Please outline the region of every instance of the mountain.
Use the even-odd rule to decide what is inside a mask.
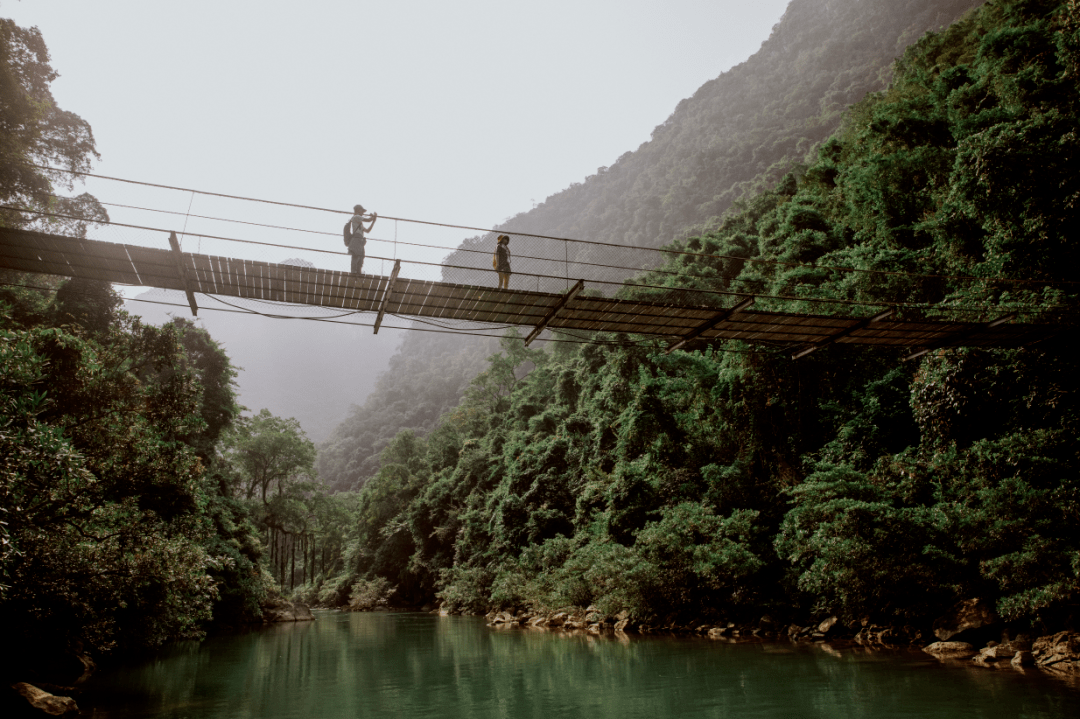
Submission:
[[[496,230],[575,238],[645,247],[656,247],[719,224],[721,216],[742,198],[768,186],[793,167],[806,161],[811,150],[838,128],[845,108],[888,84],[894,60],[928,31],[940,30],[979,4],[982,0],[793,0],[768,39],[754,56],[703,85],[693,96],[680,102],[668,119],[654,130],[651,139],[588,178],[552,196],[533,209],[509,219]],[[487,367],[474,338],[449,339],[413,333],[403,341],[394,373],[384,377],[377,389],[338,426],[320,452],[319,473],[334,485],[343,488],[363,483],[377,465],[376,457],[400,428],[429,432],[450,397],[460,398],[470,376]],[[467,238],[445,264],[485,267],[488,255],[468,251],[495,245],[492,236]],[[564,245],[536,240],[529,245],[529,254],[563,260]],[[456,366],[451,380],[435,389],[432,385],[448,365]],[[569,260],[589,261],[585,253],[600,251],[592,246]],[[411,412],[396,410],[405,397]]]

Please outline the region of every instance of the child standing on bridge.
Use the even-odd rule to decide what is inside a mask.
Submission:
[[[365,232],[370,232],[377,218],[377,212],[370,215],[365,215],[365,208],[358,203],[354,208],[354,214],[344,228],[344,241],[351,256],[351,273],[360,275],[365,256],[365,247],[366,243]],[[364,223],[369,220],[369,223],[365,229]]]
[[[499,289],[509,289],[509,282],[511,274],[510,259],[510,252],[508,248],[509,236],[504,234],[499,236],[497,242],[497,247],[493,257],[493,267],[499,275]]]

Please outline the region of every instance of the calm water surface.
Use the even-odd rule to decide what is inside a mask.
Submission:
[[[799,718],[988,717],[1080,717],[1080,690],[1035,672],[945,665],[918,653],[885,653],[789,644],[730,644],[694,638],[650,637],[612,638],[522,629],[492,630],[479,618],[416,614],[319,612],[317,622],[273,626],[259,631],[173,647],[153,659],[104,673],[78,702],[96,719],[148,717],[176,719],[371,717],[542,717],[635,718],[698,717]]]

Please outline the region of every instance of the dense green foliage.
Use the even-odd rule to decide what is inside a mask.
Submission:
[[[250,503],[234,495],[234,470],[220,452],[239,424],[233,370],[223,351],[206,332],[181,319],[154,328],[119,310],[120,297],[105,283],[2,271],[0,289],[0,608],[10,620],[10,644],[21,649],[0,661],[0,675],[54,679],[55,658],[80,648],[94,653],[158,645],[172,639],[201,635],[209,622],[227,624],[260,617],[260,601],[274,582],[261,568],[265,530]],[[33,165],[43,163],[82,171],[96,155],[89,125],[55,106],[48,87],[55,77],[40,33],[2,19],[0,26],[0,188],[4,205],[29,211],[0,210],[0,226],[34,227],[84,237],[87,223],[106,218],[99,204],[89,194],[67,199],[53,193],[71,186],[68,179]],[[40,208],[71,215],[55,222],[35,219]],[[307,443],[308,468],[315,450]]]
[[[0,317],[3,467],[0,503],[4,510],[4,547],[0,601],[27,641],[53,646],[78,639],[98,649],[158,644],[166,639],[198,633],[217,596],[212,574],[224,570],[229,558],[212,550],[212,517],[230,514],[209,483],[199,451],[220,428],[222,412],[232,415],[230,380],[226,359],[216,381],[206,373],[202,356],[186,351],[185,345],[213,346],[206,338],[186,339],[199,330],[174,324],[160,329],[135,323],[114,309],[119,300],[107,286],[87,287],[92,283],[69,281],[47,305],[48,293],[24,292],[23,305],[37,303],[39,321],[29,325],[14,321],[6,304]],[[207,399],[216,394],[220,398],[216,407]]]
[[[438,598],[453,608],[594,606],[610,615],[623,610],[642,618],[826,611],[884,621],[926,621],[960,598],[989,597],[1010,622],[1068,624],[1080,600],[1080,458],[1077,454],[1078,361],[1054,341],[1020,350],[953,349],[905,363],[897,350],[834,345],[794,362],[787,348],[726,347],[665,355],[655,344],[557,345],[549,352],[527,350],[511,335],[458,405],[425,437],[403,431],[383,450],[378,472],[359,493],[360,518],[347,564],[359,588],[407,605]],[[894,305],[903,316],[995,317],[1015,310],[1023,319],[1072,325],[1077,307],[1073,227],[1077,226],[1080,14],[1075,1],[994,0],[940,33],[927,35],[904,53],[888,89],[860,101],[805,169],[738,205],[716,230],[672,245],[684,250],[647,283],[753,293],[764,306],[814,312],[867,314]],[[633,288],[625,294],[651,296],[664,291]]]
[[[836,130],[847,107],[886,85],[894,59],[925,32],[945,27],[982,0],[911,0],[901,3],[878,0],[794,0],[761,49],[751,58],[703,85],[692,97],[683,100],[649,140],[591,176],[503,223],[497,230],[583,239],[652,248],[718,225],[721,217],[737,199],[753,197],[806,158],[809,151]],[[374,395],[337,429],[320,453],[319,471],[334,487],[347,488],[361,484],[377,472],[379,453],[399,430],[430,433],[438,417],[460,400],[471,378],[484,369],[483,358],[495,348],[484,345],[478,353],[476,341],[410,333]],[[563,259],[568,248],[570,262],[604,262],[603,248],[529,240],[528,255]],[[447,265],[488,268],[493,236],[480,236],[466,240],[447,260]]]

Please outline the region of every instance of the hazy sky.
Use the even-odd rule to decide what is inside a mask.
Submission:
[[[201,0],[149,2],[145,0],[1,0],[0,14],[42,31],[60,78],[53,84],[57,103],[91,123],[102,158],[94,170],[106,175],[346,210],[358,201],[380,214],[488,227],[529,208],[639,146],[698,86],[755,53],[785,9],[787,0],[546,0],[542,2],[389,0],[385,2]],[[93,181],[85,186],[103,201],[340,232],[339,218]],[[187,230],[344,250],[338,238],[275,233],[188,219]],[[376,226],[374,236],[454,245],[470,232],[441,233],[385,222]],[[186,219],[108,207],[113,220],[180,229]],[[285,258],[267,250],[254,256],[273,261]],[[135,241],[123,234],[102,239]]]

